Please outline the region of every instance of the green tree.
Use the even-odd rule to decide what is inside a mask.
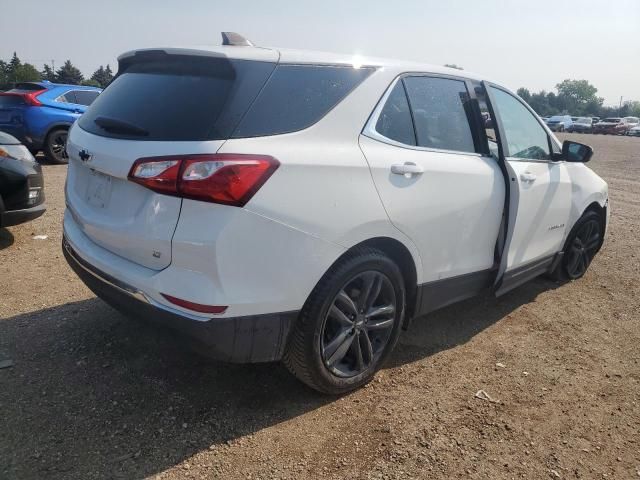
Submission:
[[[78,85],[82,83],[84,79],[82,74],[79,69],[72,65],[71,61],[67,60],[56,72],[56,81],[59,83]]]
[[[463,67],[459,66],[455,64],[445,64],[444,66],[446,67],[455,69],[460,70],[464,70]]]
[[[562,99],[563,107],[567,112],[578,115],[588,113],[587,109],[592,109],[595,104],[602,105],[603,99],[596,96],[598,90],[586,80],[573,80],[567,79],[556,85],[558,99]]]
[[[28,63],[24,63],[17,68],[13,73],[13,81],[17,83],[18,82],[25,82],[40,81],[42,77],[40,72],[32,65]]]
[[[1,60],[0,61],[0,90],[1,90],[7,86],[9,82],[8,77],[8,63]]]
[[[93,74],[90,79],[97,83],[96,87],[97,86],[104,88],[109,84],[113,77],[113,75],[109,65],[105,68],[101,65]]]
[[[525,88],[519,88],[517,91],[517,95],[525,101],[525,102],[530,103],[531,98],[531,94],[529,90]]]
[[[16,72],[22,64],[19,58],[18,57],[16,52],[14,52],[12,58],[9,63],[8,65],[10,74],[12,74]]]
[[[629,109],[629,116],[631,116],[640,117],[640,101],[629,101],[625,103],[628,105]]]
[[[531,94],[531,98],[528,102],[529,104],[539,115],[544,116],[552,115],[557,112],[549,105],[549,101],[547,96],[547,92],[543,90],[539,92]]]
[[[56,77],[55,73],[51,67],[47,64],[44,64],[43,69],[41,72],[42,79],[45,80],[52,82],[56,82]]]
[[[101,89],[102,85],[100,83],[92,78],[90,79],[84,80],[81,84],[81,85],[85,86],[100,87]]]

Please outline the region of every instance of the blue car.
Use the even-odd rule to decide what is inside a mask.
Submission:
[[[57,84],[46,81],[36,82],[17,83],[14,89],[0,93],[0,130],[12,135],[18,139],[34,154],[42,149],[50,161],[56,163],[67,163],[68,159],[65,147],[68,129],[97,97],[102,89],[93,87],[74,85]]]

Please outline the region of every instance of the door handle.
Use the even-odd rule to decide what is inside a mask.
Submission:
[[[536,180],[537,176],[536,175],[529,172],[525,172],[520,175],[520,177],[521,181],[525,182],[529,182],[532,183]]]
[[[393,174],[402,175],[409,177],[414,174],[420,174],[424,172],[424,169],[420,166],[412,162],[407,162],[403,164],[395,164],[391,166],[391,171]]]

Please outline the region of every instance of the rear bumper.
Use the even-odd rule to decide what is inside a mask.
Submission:
[[[207,356],[220,360],[237,363],[253,363],[275,361],[282,357],[290,328],[297,316],[298,312],[290,312],[238,317],[215,318],[205,321],[194,320],[179,313],[153,303],[139,290],[99,270],[80,257],[63,236],[62,247],[65,258],[71,267],[84,283],[100,298],[123,313],[165,326],[186,336],[206,350]]]
[[[17,210],[11,210],[3,212],[0,212],[0,227],[6,227],[21,224],[39,217],[46,212],[45,204],[41,202],[41,204],[30,208]]]

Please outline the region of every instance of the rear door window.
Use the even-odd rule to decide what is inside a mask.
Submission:
[[[57,98],[58,102],[75,104],[78,103],[76,99],[75,91],[69,91]]]
[[[274,63],[242,60],[232,60],[225,58],[153,54],[137,57],[132,60],[126,59],[119,73],[109,86],[99,95],[79,120],[79,126],[86,131],[102,136],[142,140],[187,141],[217,140],[229,138],[240,120],[258,94],[275,67]]]
[[[465,82],[461,80],[437,77],[419,76],[410,76],[403,79],[406,88],[415,126],[417,145],[422,147],[464,152],[476,152],[468,117],[470,98]]]
[[[354,68],[349,66],[295,65],[279,65],[254,103],[251,107],[233,135],[233,138],[239,138],[281,134],[302,130],[316,123],[342,100],[374,70],[370,68]]]
[[[415,146],[416,142],[414,129],[408,102],[405,90],[402,81],[398,81],[389,95],[383,108],[380,113],[375,126],[376,132],[385,137],[403,144]]]

